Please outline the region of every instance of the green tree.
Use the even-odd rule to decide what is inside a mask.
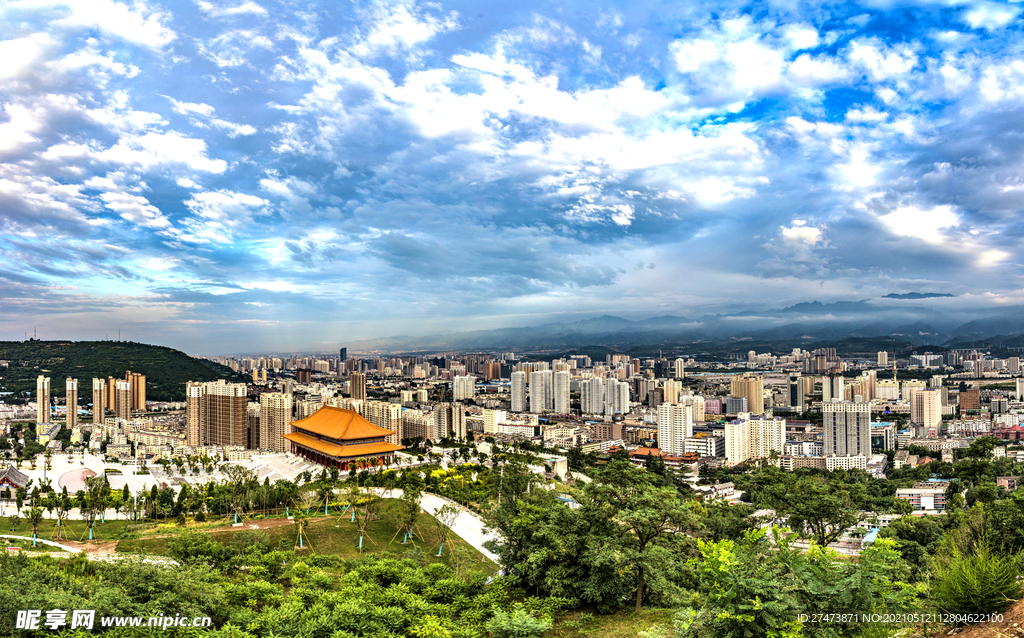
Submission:
[[[846,529],[860,521],[859,511],[867,497],[862,484],[842,484],[831,482],[820,476],[799,476],[791,482],[771,485],[765,491],[765,499],[778,513],[786,518],[789,527],[804,537],[810,538],[823,547],[837,540]]]

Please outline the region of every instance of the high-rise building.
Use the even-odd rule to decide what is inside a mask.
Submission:
[[[558,371],[553,373],[553,411],[557,414],[568,414],[570,411],[570,373],[567,371]]]
[[[339,349],[339,362],[343,362],[347,360],[347,348],[344,347]]]
[[[940,389],[914,389],[911,394],[911,422],[920,426],[923,430],[925,436],[937,436],[941,435],[942,411],[942,393]]]
[[[78,421],[78,380],[68,377],[66,381],[66,427],[70,429],[77,427]]]
[[[888,367],[888,353],[885,351],[879,351],[877,354],[877,367]]]
[[[529,382],[529,391],[530,413],[541,413],[548,409],[548,382],[553,373],[549,370],[531,372]]]
[[[1015,380],[1016,390],[1016,396],[1019,401],[1024,399],[1024,378],[1018,378]]]
[[[366,400],[366,378],[365,374],[355,372],[350,374],[349,381],[350,387],[349,396],[355,400]],[[382,428],[387,426],[378,426]],[[389,430],[393,428],[385,428]]]
[[[126,371],[125,381],[129,382],[130,386],[129,397],[129,411],[145,411],[146,393],[146,376],[139,373],[134,373],[130,371]]]
[[[664,402],[672,404],[679,402],[679,397],[682,390],[682,385],[681,381],[671,380],[667,380],[663,386],[664,394]]]
[[[526,412],[526,373],[521,371],[516,371],[511,373],[511,412]]]
[[[115,394],[114,411],[117,418],[127,420],[131,418],[131,382],[123,380],[117,380],[115,383]]]
[[[610,378],[605,380],[605,408],[604,413],[606,416],[613,415],[620,413],[624,415],[628,414],[630,410],[630,400],[629,383]]]
[[[36,423],[50,423],[51,389],[51,378],[40,375],[37,379],[37,385],[36,396],[37,404]]]
[[[762,377],[758,375],[752,375],[748,373],[741,376],[734,376],[731,381],[731,388],[730,395],[740,397],[746,397],[748,410],[751,414],[761,414],[765,411],[764,404],[764,394]]]
[[[483,414],[484,434],[495,434],[498,430],[498,425],[506,421],[506,413],[502,410],[494,410],[484,409]]]
[[[401,404],[372,400],[362,401],[361,414],[366,420],[380,427],[396,433],[386,437],[386,442],[393,444],[400,444],[401,439],[405,437],[401,418],[402,408]]]
[[[592,377],[592,378],[582,381],[580,386],[581,392],[581,413],[595,415],[604,413],[604,396],[605,394],[604,381],[601,377]]]
[[[261,448],[284,452],[290,450],[287,439],[282,438],[293,430],[290,424],[292,418],[292,396],[284,393],[264,393],[260,395],[259,408],[260,417],[259,424],[259,444]]]
[[[473,399],[475,395],[475,386],[476,378],[473,376],[456,376],[453,380],[453,399],[456,401]]]
[[[106,403],[106,392],[105,381],[101,378],[93,378],[92,413],[94,424],[100,424],[104,422]]]
[[[805,386],[800,374],[790,375],[789,390],[789,405],[799,411],[803,410],[805,403]]]
[[[466,439],[467,431],[466,415],[464,406],[458,403],[452,402],[445,402],[436,404],[434,409],[434,413],[439,439],[447,436],[457,439]]]
[[[674,363],[674,378],[677,380],[682,380],[685,376],[685,369],[684,365],[685,363],[682,358],[677,358]]]
[[[188,382],[186,390],[186,421],[188,444],[194,446],[217,445],[249,445],[247,433],[248,426],[247,399],[247,386],[241,383],[235,384],[219,380],[214,382]],[[128,382],[118,381],[126,386],[123,391],[126,396],[131,391]],[[120,397],[123,390],[119,389],[117,393]]]
[[[682,455],[685,451],[685,440],[693,435],[693,421],[691,411],[688,407],[680,404],[662,403],[658,409],[658,445],[666,454],[675,455]]]
[[[725,451],[728,462],[733,465],[751,460],[770,458],[773,450],[781,455],[785,445],[785,420],[776,418],[743,418],[726,423],[725,430]]]
[[[748,405],[747,397],[743,396],[733,396],[731,395],[726,397],[726,414],[737,414],[750,412]]]
[[[824,454],[846,456],[862,455],[871,456],[871,433],[870,402],[837,401],[823,403]]]
[[[106,395],[105,406],[107,410],[113,411],[115,410],[116,396],[116,380],[113,376],[108,376],[105,386],[106,388]]]
[[[247,440],[246,447],[250,449],[265,449],[265,443],[261,438],[261,430],[260,426],[261,416],[261,405],[257,402],[247,402],[247,429],[246,427]]]

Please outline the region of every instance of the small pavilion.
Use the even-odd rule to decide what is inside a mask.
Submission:
[[[290,452],[325,467],[335,467],[343,471],[351,469],[384,464],[390,461],[395,452],[405,447],[387,442],[386,437],[397,433],[375,425],[353,410],[324,406],[309,417],[291,422],[293,432],[283,435],[290,443]]]

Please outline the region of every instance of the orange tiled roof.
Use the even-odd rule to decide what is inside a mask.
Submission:
[[[317,439],[301,433],[293,432],[282,437],[303,446],[333,457],[341,458],[388,453],[403,449],[405,447],[385,442],[357,445],[339,445]]]
[[[330,438],[338,440],[353,440],[384,437],[396,432],[376,426],[365,419],[355,411],[328,406],[324,406],[310,416],[290,423],[294,426]]]

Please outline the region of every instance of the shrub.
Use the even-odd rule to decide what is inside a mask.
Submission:
[[[486,628],[493,638],[535,638],[551,627],[551,621],[544,619],[536,618],[520,605],[516,605],[510,612],[506,612],[495,606],[492,617],[487,623]]]
[[[1019,556],[1002,554],[992,548],[983,537],[972,552],[965,552],[955,544],[950,544],[949,552],[937,561],[932,594],[938,605],[944,612],[952,614],[984,614],[1000,612],[1013,602],[1021,598],[1024,593],[1024,588],[1018,578],[1022,564]]]

